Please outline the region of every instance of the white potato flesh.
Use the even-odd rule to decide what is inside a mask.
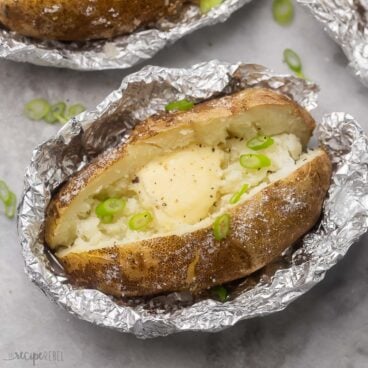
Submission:
[[[314,156],[313,152],[303,154],[300,140],[294,135],[285,133],[273,137],[274,144],[267,148],[257,151],[248,148],[243,139],[229,137],[226,141],[215,146],[192,145],[161,156],[149,162],[138,171],[134,180],[127,185],[126,179],[119,180],[106,188],[101,188],[100,192],[88,200],[79,215],[76,225],[76,238],[72,246],[58,252],[61,256],[71,252],[80,252],[123,244],[155,237],[194,231],[210,225],[216,217],[230,209],[235,204],[230,204],[230,199],[245,184],[249,184],[249,189],[235,205],[242,203],[270,183],[287,176],[303,163]],[[102,223],[94,212],[101,199],[101,192],[104,197],[115,196],[125,197],[127,203],[123,213],[115,218],[113,223],[107,224]],[[240,165],[239,156],[249,153],[263,154],[270,158],[271,166],[259,169],[246,169]],[[129,228],[128,223],[132,216],[143,211],[150,211],[155,219],[144,231],[135,231]]]

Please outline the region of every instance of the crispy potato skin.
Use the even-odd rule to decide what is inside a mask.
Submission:
[[[191,110],[187,112],[167,113],[151,117],[136,126],[129,139],[126,143],[101,155],[89,165],[70,179],[59,191],[53,198],[48,207],[47,211],[45,231],[45,236],[47,244],[53,244],[54,235],[57,231],[59,221],[64,215],[76,196],[98,177],[106,172],[106,170],[126,155],[128,146],[138,144],[142,141],[153,137],[174,127],[180,126],[184,128],[189,127],[196,121],[200,119],[204,120],[213,115],[220,116],[227,118],[255,108],[261,108],[270,106],[290,109],[292,115],[296,116],[303,121],[302,125],[305,126],[304,138],[302,140],[306,146],[312,134],[315,127],[315,122],[311,115],[304,109],[287,97],[268,89],[260,88],[250,88],[231,95],[211,100],[198,104]]]
[[[0,0],[0,22],[11,30],[23,35],[39,39],[69,41],[80,41],[109,38],[124,34],[131,33],[139,27],[149,25],[164,17],[179,15],[187,0],[97,0],[93,1],[89,0]]]
[[[247,201],[231,210],[231,233],[224,241],[215,241],[211,227],[182,235],[158,238],[125,245],[79,253],[70,253],[60,259],[72,283],[83,287],[94,288],[118,297],[151,295],[171,291],[188,290],[195,292],[246,276],[266,265],[312,228],[320,216],[322,204],[330,184],[331,164],[327,154],[322,150],[319,155],[306,163],[286,178],[275,182],[260,191]]]

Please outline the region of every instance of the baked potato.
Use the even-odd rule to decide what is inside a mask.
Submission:
[[[94,288],[115,296],[140,296],[188,290],[194,293],[249,275],[272,261],[314,226],[320,217],[322,205],[330,184],[331,164],[328,155],[321,149],[308,150],[307,145],[316,124],[309,113],[287,97],[268,89],[252,88],[199,104],[188,111],[165,113],[148,119],[137,126],[126,143],[104,153],[65,183],[53,197],[47,209],[45,227],[45,240],[61,262],[72,283],[83,287]]]
[[[0,0],[0,21],[5,27],[22,35],[44,40],[79,41],[110,38],[120,35],[130,33],[140,27],[148,26],[165,17],[175,17],[180,14],[185,3],[194,2],[189,0],[59,0]]]

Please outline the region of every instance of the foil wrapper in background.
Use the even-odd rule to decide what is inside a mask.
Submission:
[[[129,35],[122,36],[109,40],[94,41],[82,43],[66,43],[51,41],[39,41],[18,35],[13,32],[0,28],[0,57],[21,62],[29,62],[37,65],[84,70],[126,69],[133,66],[140,62],[149,59],[166,46],[173,43],[188,34],[203,27],[226,21],[233,12],[252,0],[225,0],[220,6],[213,9],[206,15],[202,15],[198,7],[193,5],[188,7],[179,20],[174,23],[167,20],[160,21],[154,28],[137,31]]]
[[[326,272],[346,253],[349,248],[368,228],[368,139],[352,117],[344,113],[332,113],[324,118],[318,129],[320,143],[326,148],[334,162],[333,180],[320,224],[295,247],[284,253],[277,262],[233,286],[230,301],[223,303],[209,298],[195,299],[189,294],[179,293],[145,299],[137,299],[126,301],[116,300],[96,290],[76,288],[69,284],[60,266],[44,245],[42,234],[45,210],[53,190],[102,151],[126,139],[132,127],[141,120],[155,113],[164,111],[164,106],[170,101],[186,98],[197,102],[237,91],[244,88],[259,86],[271,88],[287,95],[309,110],[316,107],[318,87],[312,83],[290,76],[276,75],[260,65],[248,64],[229,64],[216,61],[195,65],[190,69],[168,69],[157,67],[146,67],[124,79],[120,89],[108,96],[94,111],[81,114],[66,125],[57,135],[35,149],[25,177],[25,189],[18,213],[18,229],[28,275],[50,298],[73,314],[84,320],[123,332],[130,332],[141,338],[155,337],[188,330],[205,331],[219,331],[241,320],[280,311],[323,279]]]
[[[296,0],[301,4],[310,9],[312,13],[324,26],[327,31],[337,43],[341,46],[349,61],[349,63],[355,73],[368,88],[368,0]]]

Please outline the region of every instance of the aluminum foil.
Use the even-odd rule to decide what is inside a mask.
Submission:
[[[45,209],[50,199],[50,193],[71,175],[102,151],[126,139],[131,128],[139,121],[155,113],[163,111],[167,102],[187,97],[198,102],[213,97],[234,92],[246,87],[263,86],[285,93],[309,110],[316,107],[318,89],[315,84],[291,76],[277,75],[260,65],[232,64],[213,61],[194,66],[190,69],[168,69],[157,67],[146,67],[124,79],[120,88],[107,97],[94,111],[81,114],[66,125],[58,134],[35,149],[25,177],[25,189],[18,213],[18,226],[27,274],[51,299],[79,318],[123,332],[130,332],[141,338],[155,337],[188,330],[207,331],[219,331],[241,320],[279,311],[324,278],[326,272],[346,253],[349,248],[368,228],[368,138],[350,115],[343,113],[335,113],[325,116],[318,129],[320,143],[326,148],[334,162],[333,180],[320,224],[296,246],[288,250],[274,263],[252,276],[231,285],[231,298],[225,304],[207,297],[195,300],[190,294],[178,293],[145,299],[116,300],[98,291],[76,288],[69,284],[60,266],[44,245],[42,234]]]
[[[74,42],[70,43],[39,41],[18,35],[13,32],[0,28],[0,57],[16,61],[33,63],[37,65],[50,66],[80,70],[125,69],[150,58],[166,46],[173,43],[188,34],[203,27],[226,21],[232,13],[252,0],[226,0],[219,7],[215,8],[205,15],[201,14],[198,6],[188,6],[180,18],[175,23],[164,20],[158,22],[153,29],[137,31],[129,35],[118,37],[111,40],[94,41],[81,43]]]
[[[299,3],[308,7],[316,18],[321,21],[327,31],[337,42],[341,46],[349,61],[355,73],[362,81],[368,87],[368,0],[297,0]]]

